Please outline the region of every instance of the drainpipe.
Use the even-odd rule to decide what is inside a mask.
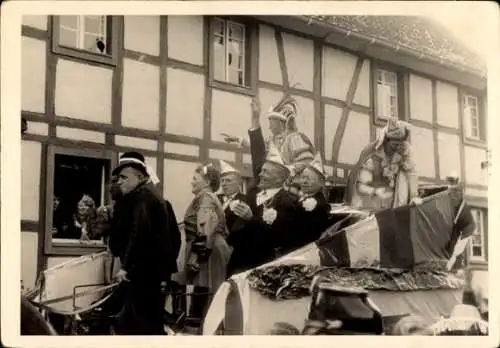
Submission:
[[[312,18],[304,16],[297,16],[306,21],[308,25],[312,24],[333,29],[324,37],[324,41],[330,34],[339,33],[344,34],[346,38],[350,36],[366,41],[370,44],[378,44],[392,49],[396,52],[401,52],[406,53],[419,59],[426,60],[435,64],[450,66],[458,70],[468,72],[485,78],[485,74],[483,71],[467,67],[459,63],[446,62],[446,65],[442,58],[437,58],[427,55],[423,52],[412,49],[400,44],[395,44],[384,40],[376,39],[360,33],[334,26]]]

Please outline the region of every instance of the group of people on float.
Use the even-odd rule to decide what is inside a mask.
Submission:
[[[260,102],[252,100],[253,118],[248,140],[226,135],[226,141],[250,148],[254,184],[245,194],[241,192],[242,174],[223,160],[199,165],[192,175],[191,183],[193,198],[183,217],[186,240],[184,270],[178,270],[177,259],[182,245],[180,233],[172,206],[163,197],[157,187],[159,180],[140,153],[130,152],[123,154],[112,174],[111,194],[113,202],[110,206],[98,208],[96,218],[92,225],[95,234],[104,236],[111,253],[120,260],[121,268],[116,277],[126,285],[123,305],[116,327],[117,333],[142,335],[163,334],[163,311],[166,295],[164,289],[174,274],[182,272],[186,275],[185,283],[195,285],[191,306],[191,316],[203,318],[209,304],[209,298],[228,277],[263,264],[318,239],[328,226],[330,206],[323,193],[326,177],[321,156],[309,138],[297,129],[298,106],[294,98],[286,96],[263,115],[268,118],[271,136],[265,139],[259,120],[261,113]],[[344,203],[356,209],[371,211],[399,206],[411,203],[420,204],[415,166],[411,157],[408,125],[391,118],[378,139],[363,150],[348,179]]]

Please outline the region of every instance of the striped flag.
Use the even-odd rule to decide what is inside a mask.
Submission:
[[[474,223],[472,218],[461,219],[460,231],[456,228],[454,222],[457,214],[461,214],[466,210],[460,207],[462,203],[462,196],[459,188],[451,188],[424,199],[422,205],[416,206],[410,205],[378,212],[371,216],[331,234],[316,242],[321,265],[328,266],[336,264],[352,267],[358,267],[375,266],[383,268],[409,268],[419,263],[437,261],[447,261],[450,256],[450,241],[456,241],[458,233],[462,230],[467,230],[467,226]]]

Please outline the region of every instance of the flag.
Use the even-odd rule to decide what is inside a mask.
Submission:
[[[450,244],[456,242],[461,231],[470,231],[469,225],[474,224],[472,217],[467,213],[468,209],[461,208],[463,198],[459,187],[452,187],[447,190],[425,198],[421,206],[409,205],[377,212],[369,217],[345,227],[339,231],[334,231],[325,237],[316,242],[321,264],[325,266],[340,265],[351,267],[410,268],[417,264],[429,262],[448,260],[451,254]],[[457,229],[454,222],[458,214],[462,214],[458,220],[461,224]]]

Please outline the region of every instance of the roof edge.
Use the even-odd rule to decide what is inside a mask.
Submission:
[[[440,59],[436,57],[408,47],[404,45],[397,45],[382,39],[375,38],[348,30],[341,27],[318,20],[309,16],[301,15],[299,16],[294,16],[305,22],[309,25],[313,24],[319,26],[327,27],[346,36],[350,36],[355,37],[371,45],[380,45],[393,50],[396,52],[401,51],[421,60],[427,60],[428,62],[440,65],[445,65],[460,71],[464,71],[480,77],[485,77],[487,72],[486,66],[481,69],[462,64],[456,62],[452,62],[448,60]]]

